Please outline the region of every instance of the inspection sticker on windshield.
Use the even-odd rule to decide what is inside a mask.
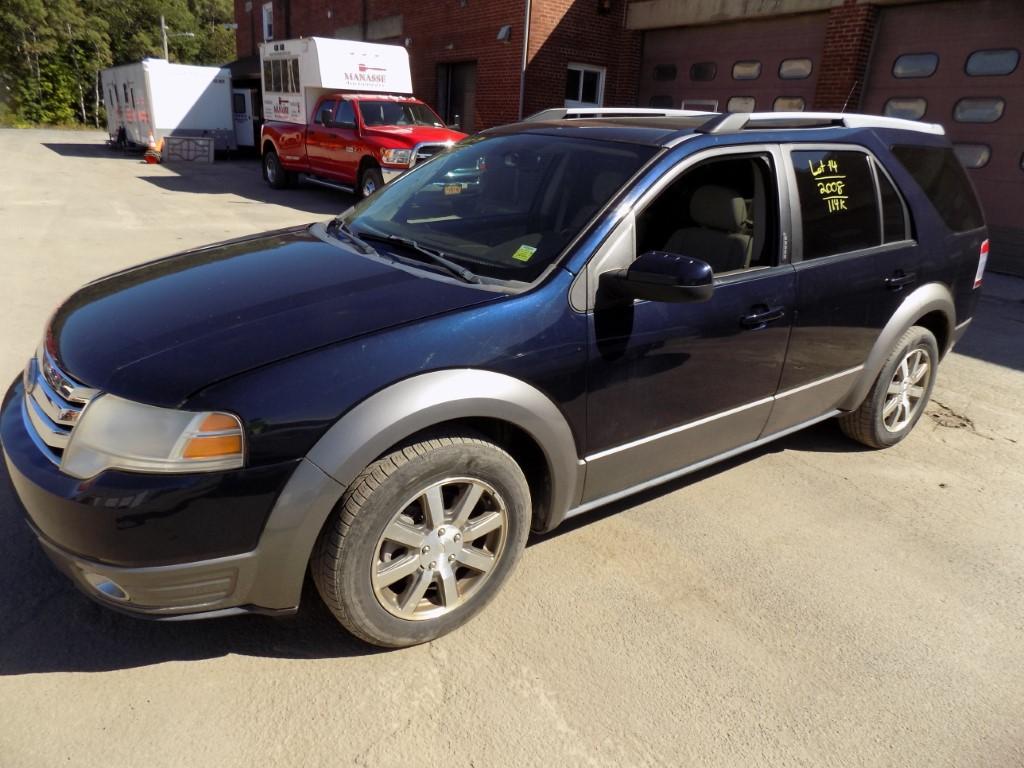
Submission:
[[[455,195],[461,194],[462,190],[462,185],[457,183],[455,184],[446,184],[444,187],[444,193],[446,196]]]
[[[528,262],[536,251],[536,248],[526,245],[522,245],[512,254],[512,258],[522,262]]]

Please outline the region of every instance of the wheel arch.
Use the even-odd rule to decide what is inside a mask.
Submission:
[[[915,325],[921,325],[931,331],[936,337],[941,357],[948,351],[953,338],[956,314],[953,297],[948,287],[941,283],[929,283],[917,288],[904,299],[882,330],[868,356],[858,382],[838,406],[839,410],[852,411],[859,407],[867,395],[890,353],[893,346],[908,329]]]
[[[398,445],[419,433],[450,427],[472,429],[499,443],[517,460],[526,475],[534,502],[534,530],[551,530],[579,500],[584,468],[570,427],[556,405],[534,386],[504,374],[473,369],[453,369],[420,374],[392,385],[367,398],[340,418],[320,439],[301,462],[273,508],[260,541],[260,561],[272,564],[258,575],[252,594],[257,605],[274,608],[297,606],[312,549],[326,521],[347,488],[363,469]]]

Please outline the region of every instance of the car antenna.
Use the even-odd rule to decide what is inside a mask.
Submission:
[[[845,111],[854,92],[854,91],[859,84],[859,80],[855,80],[848,94],[841,111],[841,114],[845,113]]]

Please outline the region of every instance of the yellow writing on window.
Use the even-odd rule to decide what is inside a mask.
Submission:
[[[838,162],[834,159],[829,159],[828,161],[820,160],[816,166],[813,161],[808,161],[809,168],[817,185],[818,192],[827,207],[829,213],[848,210],[846,204],[848,197],[846,193],[846,175],[841,173]]]

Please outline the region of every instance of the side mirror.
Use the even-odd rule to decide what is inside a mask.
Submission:
[[[628,268],[607,272],[600,275],[600,288],[621,297],[625,298],[677,303],[690,302],[703,302],[709,300],[713,293],[713,270],[706,262],[679,254],[660,251],[649,251],[638,257]]]

